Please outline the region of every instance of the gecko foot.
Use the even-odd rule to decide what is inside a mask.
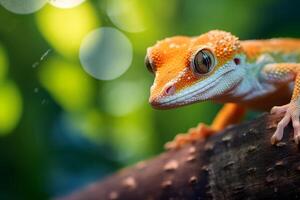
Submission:
[[[288,124],[291,120],[294,130],[294,140],[296,144],[299,144],[300,142],[300,124],[299,120],[300,110],[299,103],[296,101],[291,101],[289,104],[281,106],[276,106],[271,109],[271,114],[275,113],[277,114],[281,113],[285,113],[284,117],[281,120],[278,124],[275,132],[271,138],[271,144],[273,144],[273,145],[277,143],[282,139],[283,135],[284,129]]]
[[[204,139],[215,132],[213,129],[206,125],[202,123],[200,123],[197,127],[189,129],[190,130],[186,133],[182,134],[178,134],[173,141],[168,142],[165,144],[165,148],[169,150],[174,149],[178,149],[188,143],[194,142],[201,139]]]

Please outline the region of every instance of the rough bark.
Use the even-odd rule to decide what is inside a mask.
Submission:
[[[285,198],[294,199],[300,199],[300,155],[297,147],[293,140],[292,129],[290,125],[286,128],[283,140],[275,146],[270,145],[270,138],[274,131],[279,119],[283,116],[273,116],[265,114],[254,120],[226,129],[221,133],[209,138],[205,141],[200,141],[193,144],[186,145],[183,149],[168,151],[150,160],[141,162],[136,165],[123,170],[113,175],[102,181],[94,183],[83,189],[63,198],[64,200],[95,199],[149,200],[160,199],[164,200],[169,199],[193,199],[281,199]]]

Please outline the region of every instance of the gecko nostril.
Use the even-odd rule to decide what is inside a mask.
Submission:
[[[240,60],[239,58],[234,58],[234,63],[237,65],[239,65],[241,61]]]
[[[175,93],[176,89],[174,85],[172,85],[170,86],[165,89],[165,93],[168,95],[173,95]]]

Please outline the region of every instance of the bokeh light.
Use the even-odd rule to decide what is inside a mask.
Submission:
[[[127,37],[122,33],[116,29],[112,28],[104,27],[95,30],[88,34],[84,40],[80,48],[80,60],[83,67],[86,72],[95,78],[101,80],[111,80],[116,78],[122,75],[128,69],[131,64],[132,58],[132,47],[131,43]]]
[[[5,8],[11,12],[18,14],[28,14],[33,13],[37,11],[43,7],[47,2],[47,0],[0,0],[0,4]]]
[[[146,14],[146,9],[142,8],[145,4],[141,4],[144,3],[138,0],[126,0],[128,1],[120,0],[110,0],[108,1],[107,2],[107,13],[112,22],[119,28],[125,31],[130,32],[140,32],[145,30],[146,28],[146,18],[148,18],[144,15]]]
[[[60,8],[72,8],[77,6],[84,2],[86,0],[49,0],[49,3],[54,6]]]
[[[101,97],[104,101],[104,105],[106,112],[114,116],[123,116],[130,113],[135,111],[147,101],[148,93],[149,92],[144,89],[148,86],[145,86],[147,85],[137,81],[121,81],[119,82],[105,85],[105,86],[101,94]]]
[[[15,128],[18,123],[21,116],[22,110],[22,102],[20,93],[16,85],[11,81],[6,81],[8,82],[2,82],[0,85],[0,135],[5,135],[9,133]]]
[[[77,58],[79,48],[83,38],[92,30],[101,25],[98,19],[94,9],[90,3],[86,2],[72,9],[61,9],[51,6],[47,6],[36,15],[37,19],[37,23],[39,28],[44,36],[54,48],[56,50],[63,55],[72,58]]]
[[[50,93],[55,100],[65,109],[69,111],[79,111],[83,109],[88,107],[92,98],[92,84],[91,80],[82,69],[81,67],[75,64],[66,61],[60,58],[53,57],[55,58],[49,58],[47,62],[40,68],[39,75],[42,84]]]

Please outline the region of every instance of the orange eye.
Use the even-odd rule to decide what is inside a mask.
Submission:
[[[155,71],[153,65],[151,64],[149,59],[147,55],[146,56],[144,61],[146,66],[148,70],[149,71],[154,74]]]
[[[209,73],[213,68],[215,65],[215,59],[213,54],[210,50],[206,49],[200,49],[195,55],[193,59],[191,64],[192,70],[196,75],[201,75]]]

